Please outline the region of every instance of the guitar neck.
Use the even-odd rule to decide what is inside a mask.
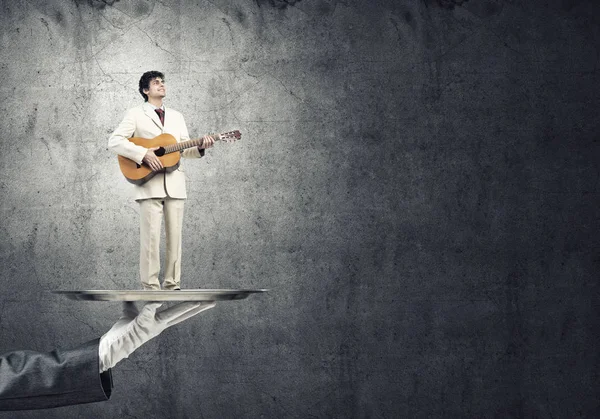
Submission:
[[[203,144],[203,138],[191,140],[181,142],[164,147],[165,154],[181,151],[185,149],[199,146]],[[220,140],[220,135],[210,135],[215,142]]]

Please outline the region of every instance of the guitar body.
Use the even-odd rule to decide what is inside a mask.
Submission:
[[[149,167],[144,164],[139,165],[134,161],[119,155],[118,160],[120,168],[123,174],[129,182],[138,185],[142,185],[153,177],[158,173],[168,173],[176,170],[179,166],[181,157],[179,152],[167,153],[161,155],[161,149],[155,151],[164,168],[163,170],[156,172],[152,171]],[[169,134],[162,134],[152,139],[147,139],[136,137],[129,138],[130,141],[137,145],[147,148],[164,147],[177,144],[176,138]]]
[[[129,182],[138,185],[142,185],[153,177],[158,173],[168,173],[174,171],[179,167],[182,150],[192,147],[203,147],[203,138],[178,142],[172,135],[164,133],[152,139],[147,139],[136,137],[127,139],[137,145],[144,147],[148,149],[158,147],[154,152],[163,165],[163,169],[157,172],[152,171],[149,167],[144,164],[139,165],[134,161],[120,155],[118,157],[119,166],[123,174]],[[232,142],[241,139],[241,134],[239,130],[235,130],[219,134],[211,134],[210,137],[215,141]]]

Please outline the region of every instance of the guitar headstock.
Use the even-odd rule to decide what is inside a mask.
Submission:
[[[233,131],[222,133],[218,135],[218,139],[222,141],[229,142],[234,142],[241,139],[241,135],[242,135],[239,130],[234,130],[236,131]]]

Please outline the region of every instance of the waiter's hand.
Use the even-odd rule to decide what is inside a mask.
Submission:
[[[150,302],[145,305],[140,313],[133,302],[123,302],[123,315],[107,333],[101,337],[99,347],[99,360],[100,372],[106,371],[127,357],[142,345],[169,327],[179,323],[215,306],[215,302],[210,301],[206,302],[183,302],[159,312],[155,311],[163,304],[155,302]]]
[[[214,143],[215,142],[213,137],[209,135],[206,135],[202,137],[202,144],[197,147],[200,149],[206,149],[212,147]]]
[[[142,161],[154,171],[158,171],[162,169],[163,167],[162,163],[161,162],[154,152],[155,150],[159,149],[159,147],[149,148],[148,150]]]

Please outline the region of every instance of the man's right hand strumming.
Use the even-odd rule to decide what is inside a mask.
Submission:
[[[154,151],[158,149],[160,147],[149,148],[148,150],[142,161],[154,171],[158,171],[162,169],[164,167],[163,166],[161,162],[157,156],[155,155]]]

